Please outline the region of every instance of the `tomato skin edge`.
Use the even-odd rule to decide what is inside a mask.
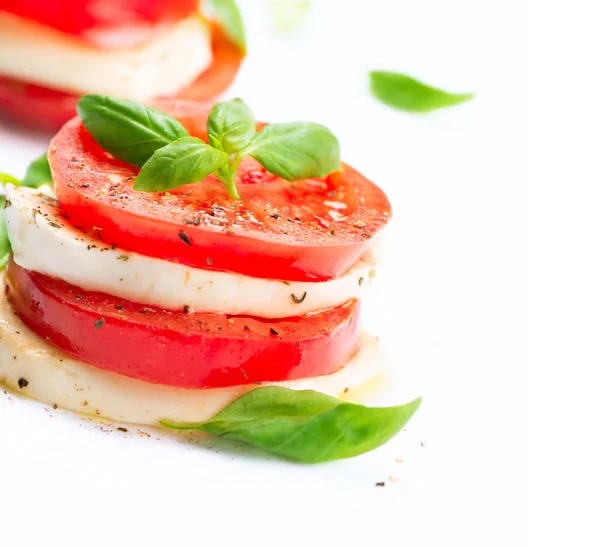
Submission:
[[[0,73],[0,115],[15,122],[46,131],[55,132],[76,114],[76,106],[81,95],[74,94],[4,77]],[[211,22],[213,60],[210,66],[191,84],[179,92],[176,96],[199,101],[208,101],[222,93],[233,81],[238,71],[244,56],[234,43],[228,39],[217,23]]]
[[[297,318],[269,321],[248,317],[222,317],[223,330],[207,332],[198,327],[190,331],[179,328],[181,317],[170,323],[174,313],[169,311],[164,328],[155,324],[161,311],[157,310],[148,324],[144,324],[148,316],[139,314],[140,305],[125,302],[112,296],[86,292],[68,284],[21,268],[11,260],[8,265],[6,292],[12,308],[27,327],[76,359],[98,368],[151,383],[193,389],[206,389],[272,381],[282,381],[319,376],[335,372],[348,363],[358,349],[360,314],[360,304],[355,302],[324,312],[321,317]],[[190,322],[206,314],[189,314]],[[230,335],[227,330],[231,320],[236,321]],[[244,324],[250,325],[250,330],[245,330]]]

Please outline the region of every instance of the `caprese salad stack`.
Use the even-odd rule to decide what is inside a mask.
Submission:
[[[157,103],[158,109],[105,96],[87,95],[78,104],[78,116],[67,123],[52,140],[47,156],[56,198],[37,190],[7,185],[5,214],[12,253],[6,272],[6,297],[1,306],[0,377],[15,389],[44,402],[114,420],[195,429],[236,436],[267,449],[302,460],[317,461],[355,455],[383,443],[408,421],[420,401],[389,408],[370,408],[337,400],[381,371],[376,340],[360,330],[360,301],[376,270],[369,243],[391,218],[390,204],[382,190],[349,166],[340,163],[338,141],[328,129],[314,122],[257,124],[249,108],[240,99],[219,103],[210,109],[198,103],[180,100]]]
[[[228,86],[235,76],[245,52],[245,40],[240,15],[233,1],[214,1],[213,20],[209,20],[200,13],[200,0],[0,0],[0,113],[30,124],[56,130],[75,114],[76,101],[84,93],[102,93],[139,101],[146,101],[159,97],[183,97],[196,100],[212,99]]]

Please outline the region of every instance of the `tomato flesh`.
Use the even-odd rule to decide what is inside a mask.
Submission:
[[[199,0],[46,0],[42,1],[20,0],[0,0],[0,11],[5,11],[65,33],[78,36],[93,44],[100,44],[105,47],[111,42],[106,36],[114,36],[116,32],[125,31],[138,42],[147,39],[149,34],[159,25],[173,24],[199,10]]]
[[[196,389],[231,386],[268,381],[283,381],[328,374],[347,364],[358,348],[359,322],[359,304],[354,301],[319,313],[277,320],[268,320],[247,316],[229,316],[218,313],[188,313],[141,305],[103,294],[85,291],[62,281],[23,269],[10,260],[7,274],[7,294],[13,308],[22,321],[38,335],[47,339],[71,356],[102,369],[152,383]]]
[[[46,130],[56,131],[76,114],[75,108],[80,96],[62,91],[47,88],[34,84],[0,76],[0,112],[15,121]],[[230,85],[239,69],[243,56],[239,49],[226,37],[218,25],[212,23],[211,28],[211,36],[213,55],[211,65],[189,86],[179,92],[179,96],[198,101],[206,101],[215,97]]]
[[[107,243],[143,254],[186,264],[199,268],[235,272],[255,277],[289,280],[326,280],[342,275],[364,254],[369,239],[387,223],[390,217],[390,204],[382,190],[346,164],[342,171],[325,178],[289,182],[269,173],[252,158],[243,159],[238,172],[237,187],[244,201],[232,201],[219,181],[212,175],[196,184],[187,185],[165,193],[135,192],[133,185],[139,169],[115,160],[98,146],[83,127],[79,119],[73,119],[63,127],[51,142],[49,158],[59,205],[71,223]],[[176,101],[160,103],[162,109],[182,118],[188,129],[196,129],[196,136],[205,138],[208,108],[204,105]]]

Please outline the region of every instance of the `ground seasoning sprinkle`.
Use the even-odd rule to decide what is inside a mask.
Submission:
[[[186,314],[188,314],[190,311],[190,306],[188,305],[184,305],[183,309],[183,313]]]
[[[381,487],[384,487],[385,486],[385,482],[377,482],[376,481],[375,486]]]
[[[206,261],[209,266],[212,266],[213,262],[211,258],[207,258]]]
[[[117,257],[117,261],[118,260],[126,261],[129,260],[129,257],[125,255],[119,255],[121,256]]]
[[[303,295],[301,297],[297,297],[293,292],[291,295],[291,296],[294,302],[298,304],[303,302],[305,299],[307,295],[307,294],[306,290]]]
[[[251,330],[249,326],[248,325],[244,325],[244,330],[249,331]]]
[[[182,231],[179,232],[179,237],[186,245],[191,246],[192,246],[192,244],[189,239],[187,235]]]
[[[274,335],[279,336],[279,334],[275,329],[271,327],[270,329],[270,333]]]
[[[97,329],[99,329],[104,325],[105,321],[105,319],[103,318],[101,318],[94,323],[94,327]]]
[[[18,382],[18,386],[21,390],[29,385],[29,381],[23,378],[19,378]]]
[[[124,427],[118,427],[117,430],[124,432],[128,432],[128,429]]]
[[[358,281],[358,285],[361,286],[362,286],[364,282],[364,278],[362,277],[360,277]]]

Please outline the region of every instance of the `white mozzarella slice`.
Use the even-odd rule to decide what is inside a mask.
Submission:
[[[154,97],[172,95],[188,85],[211,64],[212,58],[210,31],[206,22],[196,15],[179,22],[148,43],[133,49],[107,50],[90,47],[74,38],[33,22],[0,11],[0,74],[54,89],[77,93],[100,93],[143,102]]]
[[[111,420],[150,425],[157,425],[161,419],[196,422],[209,419],[242,394],[259,386],[255,385],[199,390],[195,390],[156,385],[101,370],[71,358],[32,332],[13,314],[7,301],[3,296],[0,300],[0,381],[15,391],[44,403]],[[363,333],[361,348],[351,362],[339,371],[329,375],[286,382],[268,383],[263,385],[278,385],[294,389],[314,389],[333,396],[343,394],[346,398],[352,395],[352,391],[384,371],[377,339]]]
[[[358,262],[354,268],[342,277],[324,282],[293,282],[256,278],[237,274],[198,269],[172,262],[107,247],[76,229],[65,224],[53,200],[40,194],[7,185],[5,193],[10,202],[5,212],[9,237],[12,245],[15,262],[26,269],[64,280],[83,289],[112,295],[135,302],[170,309],[181,309],[188,305],[192,311],[219,312],[235,315],[246,314],[269,318],[296,316],[342,304],[354,298],[360,298],[370,284],[375,271],[373,254],[369,253]]]

